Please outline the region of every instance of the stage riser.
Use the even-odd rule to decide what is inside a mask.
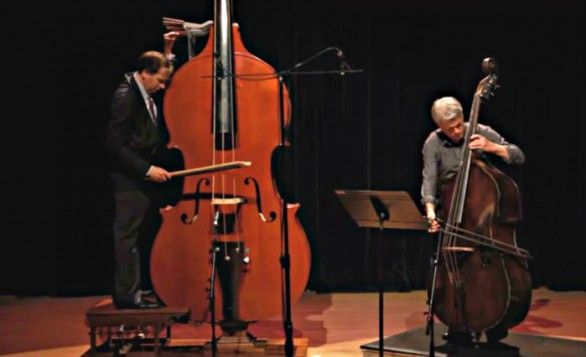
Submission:
[[[520,357],[579,357],[586,356],[586,341],[508,332],[508,336],[495,347],[486,344],[484,335],[477,348],[457,347],[446,343],[440,336],[448,329],[442,324],[436,324],[434,331],[435,357]],[[425,335],[425,327],[419,327],[384,339],[383,356],[399,356],[404,357],[429,356],[430,336]],[[360,346],[364,357],[379,357],[379,340]]]

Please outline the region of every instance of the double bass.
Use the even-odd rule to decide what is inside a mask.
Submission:
[[[206,322],[211,320],[209,296],[210,282],[217,273],[218,284],[214,285],[215,306],[221,306],[220,325],[225,334],[233,335],[246,329],[249,322],[281,313],[284,281],[281,263],[284,251],[283,234],[288,234],[288,248],[290,259],[290,301],[298,299],[304,290],[309,276],[310,251],[306,236],[296,216],[300,204],[286,202],[278,190],[277,176],[272,165],[273,158],[283,143],[284,131],[290,122],[290,104],[287,90],[281,85],[272,67],[252,54],[244,47],[237,24],[231,21],[231,0],[215,0],[214,23],[210,29],[207,43],[202,51],[179,68],[173,77],[164,99],[164,109],[171,137],[170,146],[179,147],[186,167],[200,167],[244,160],[252,165],[221,173],[185,178],[181,195],[173,210],[163,212],[163,223],[154,243],[151,256],[151,275],[154,289],[167,305],[186,306],[190,308],[192,321]]]
[[[476,130],[481,101],[489,99],[497,85],[496,64],[492,58],[486,58],[481,65],[486,75],[477,86],[470,113],[469,126],[464,139],[462,164],[459,171],[451,180],[444,184],[440,197],[444,205],[439,212],[441,217],[445,217],[439,237],[438,267],[434,291],[436,301],[434,308],[437,317],[454,331],[470,333],[478,339],[481,333],[494,328],[507,329],[521,323],[529,311],[531,299],[531,280],[528,269],[529,252],[517,245],[515,225],[522,217],[520,193],[516,183],[504,173],[478,157],[469,147],[470,139]]]

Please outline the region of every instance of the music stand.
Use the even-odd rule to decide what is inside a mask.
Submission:
[[[423,217],[408,193],[405,191],[383,191],[361,190],[335,190],[335,193],[347,211],[359,227],[372,228],[379,228],[379,233],[384,229],[396,229],[427,230],[427,223]],[[384,324],[383,311],[384,307],[383,296],[382,249],[378,249],[378,257],[377,262],[378,268],[379,290],[379,356],[383,357],[383,330]]]

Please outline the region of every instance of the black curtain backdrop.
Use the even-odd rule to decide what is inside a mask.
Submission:
[[[517,181],[523,196],[524,219],[518,230],[518,243],[536,256],[530,263],[534,285],[563,290],[586,289],[585,151],[584,145],[586,112],[583,8],[578,1],[534,1],[517,5],[485,1],[282,0],[278,1],[235,0],[234,13],[247,49],[279,70],[287,68],[328,46],[341,47],[351,67],[365,69],[361,74],[299,76],[286,79],[291,92],[294,122],[290,134],[294,150],[294,191],[301,205],[299,217],[311,245],[313,259],[309,287],[319,291],[370,290],[376,285],[376,251],[384,249],[386,286],[390,290],[420,289],[425,288],[431,244],[426,234],[418,232],[369,231],[355,226],[333,193],[337,189],[406,190],[419,205],[421,145],[434,126],[428,111],[433,100],[446,94],[458,97],[468,114],[474,91],[481,76],[481,59],[492,55],[500,65],[500,89],[482,108],[480,121],[491,126],[524,150],[528,160],[521,168],[500,167]],[[5,104],[9,125],[5,132],[6,158],[2,182],[5,189],[5,229],[0,294],[50,294],[69,295],[109,293],[112,284],[113,254],[110,220],[112,209],[103,144],[110,97],[124,71],[131,70],[138,55],[146,49],[162,49],[163,15],[200,23],[213,18],[212,0],[174,0],[166,1],[102,1],[31,9],[26,5],[14,14],[5,34],[12,39],[6,58],[5,89],[11,92]],[[307,66],[307,70],[338,69],[338,63],[333,53]],[[185,41],[180,39],[176,47],[180,59],[186,59]]]

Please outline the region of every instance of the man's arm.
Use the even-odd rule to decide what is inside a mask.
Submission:
[[[182,35],[179,31],[169,31],[163,35],[164,43],[164,54],[167,58],[168,59],[173,62],[175,59],[175,55],[173,52],[173,48],[178,37]]]
[[[430,223],[429,232],[434,233],[440,229],[439,224],[437,223],[435,210],[437,199],[436,200],[437,183],[439,159],[437,153],[437,142],[433,142],[433,137],[429,136],[422,149],[423,161],[421,195],[428,221]]]
[[[479,126],[478,134],[471,135],[470,149],[477,149],[499,156],[507,163],[513,165],[519,165],[523,164],[525,160],[525,156],[522,150],[517,146],[506,141],[498,132],[487,126]]]

